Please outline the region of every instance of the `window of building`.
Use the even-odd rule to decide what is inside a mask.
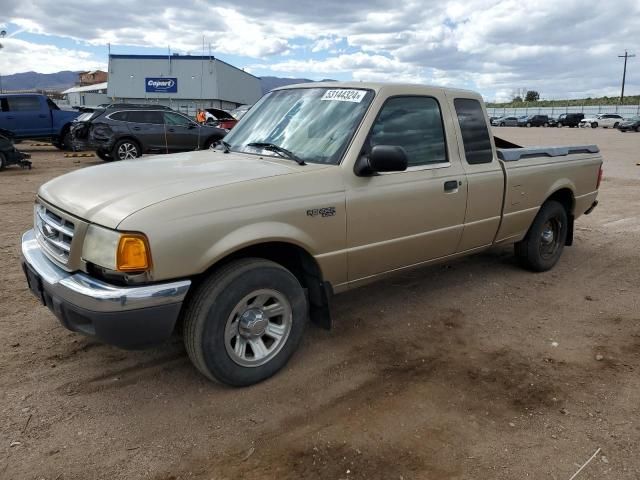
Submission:
[[[438,103],[434,98],[412,96],[408,97],[395,97],[386,101],[379,114],[372,128],[369,139],[370,148],[376,145],[390,145],[402,147],[408,156],[408,167],[448,162],[445,141],[445,137],[440,108]]]
[[[493,159],[493,155],[491,146],[491,142],[485,116],[479,101],[472,99],[459,98],[454,100],[454,104],[462,136],[467,164],[474,164],[491,163]]]

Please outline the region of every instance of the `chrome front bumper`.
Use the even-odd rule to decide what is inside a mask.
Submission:
[[[159,342],[170,336],[179,314],[183,302],[191,284],[191,280],[186,280],[139,286],[115,286],[91,277],[83,272],[70,273],[62,269],[47,258],[36,239],[35,232],[31,230],[23,234],[22,245],[23,267],[31,290],[41,302],[51,309],[64,326],[72,330],[95,336],[107,343],[125,347],[136,347]]]

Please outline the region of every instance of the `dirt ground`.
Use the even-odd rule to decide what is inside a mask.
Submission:
[[[5,479],[301,479],[568,479],[600,447],[601,451],[576,479],[640,479],[640,165],[640,135],[601,130],[496,128],[496,133],[526,145],[598,143],[606,161],[599,208],[576,223],[576,240],[553,271],[535,275],[517,268],[510,248],[498,248],[465,259],[412,272],[335,298],[335,328],[329,332],[311,326],[301,348],[285,370],[267,382],[246,389],[232,389],[208,382],[192,368],[179,338],[152,350],[130,352],[103,345],[64,329],[28,292],[19,263],[19,238],[32,224],[32,202],[38,186],[54,176],[98,163],[97,158],[66,159],[55,149],[25,146],[33,155],[33,171],[12,167],[0,173],[0,285],[0,478]]]

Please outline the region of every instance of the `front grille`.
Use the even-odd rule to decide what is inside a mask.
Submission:
[[[71,220],[64,218],[45,206],[38,203],[35,207],[35,224],[36,236],[40,244],[52,258],[65,266],[68,262],[71,250],[71,245],[74,235],[75,225]]]

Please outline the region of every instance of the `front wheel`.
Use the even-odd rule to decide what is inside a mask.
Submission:
[[[636,132],[640,133],[640,126],[639,126],[635,128]]]
[[[531,123],[527,123],[526,126],[528,128],[529,128],[533,125]]]
[[[7,163],[4,155],[1,151],[0,154],[0,171],[4,170],[5,166],[6,168],[6,163]]]
[[[127,139],[117,141],[112,150],[112,156],[114,159],[121,160],[135,159],[141,156],[141,152],[140,149],[136,143]]]
[[[210,379],[234,386],[248,386],[269,378],[281,369],[295,352],[302,338],[308,319],[308,306],[304,290],[295,276],[279,264],[264,259],[248,258],[231,262],[205,279],[196,290],[189,302],[184,315],[184,342],[191,361],[200,372]]]
[[[595,128],[594,129],[598,127],[598,123],[596,122],[592,122],[591,124],[591,128]]]
[[[557,126],[558,128],[562,128],[563,127],[563,123],[562,122],[558,122]]]
[[[614,124],[614,128],[618,128],[619,124],[619,122],[617,122]]]
[[[541,272],[549,270],[556,264],[562,253],[566,241],[568,230],[568,219],[567,212],[563,205],[556,201],[551,200],[544,203],[534,220],[527,234],[523,240],[515,244],[515,254],[520,264],[527,269],[537,272]]]

